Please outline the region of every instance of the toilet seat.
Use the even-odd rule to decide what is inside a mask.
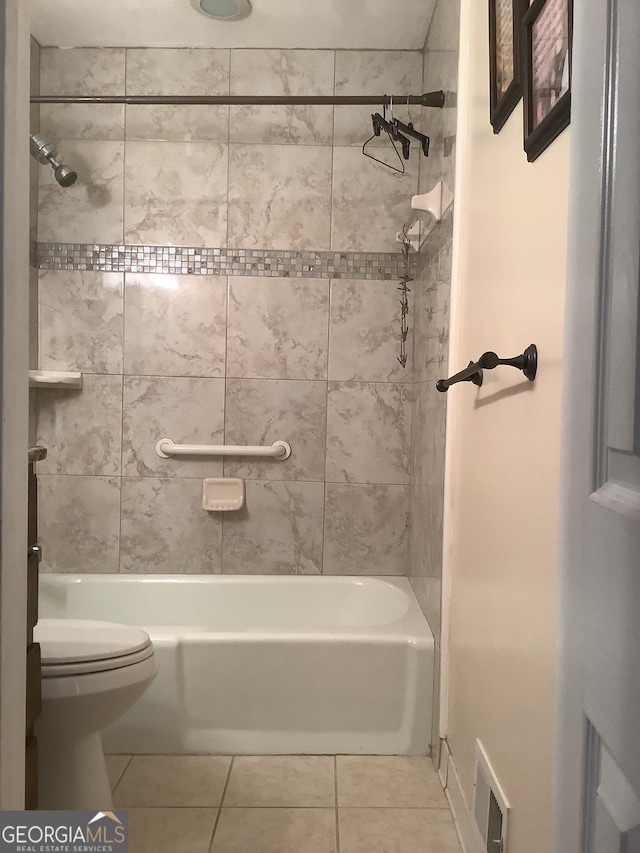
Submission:
[[[145,660],[154,654],[153,646],[147,633],[139,628],[107,622],[84,620],[42,619],[34,629],[34,641],[41,645],[42,678],[61,677],[101,672],[131,666]]]

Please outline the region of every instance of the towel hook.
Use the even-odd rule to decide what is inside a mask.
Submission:
[[[538,359],[538,352],[535,344],[531,344],[519,355],[512,358],[501,359],[494,351],[485,352],[477,362],[470,362],[468,367],[453,376],[446,379],[441,379],[436,382],[436,389],[441,392],[446,392],[450,386],[462,381],[469,381],[479,387],[483,385],[483,370],[491,370],[500,365],[510,366],[522,371],[526,378],[530,381],[534,381],[537,373]]]

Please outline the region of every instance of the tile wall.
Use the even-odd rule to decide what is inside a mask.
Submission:
[[[42,538],[48,571],[384,574],[403,575],[407,570],[413,375],[397,363],[399,316],[396,280],[367,278],[371,273],[315,278],[236,274],[107,271],[92,269],[41,269],[39,285],[40,368],[84,371],[83,391],[38,391],[38,439],[50,449],[39,470]],[[359,148],[370,132],[369,109],[321,107],[179,107],[55,105],[42,107],[42,131],[53,139],[80,175],[77,186],[62,191],[50,170],[40,170],[39,243],[134,245],[310,252],[389,253],[397,251],[395,236],[418,182],[418,150],[415,146],[406,176],[400,176],[363,157]],[[350,93],[421,90],[424,58],[419,52],[96,49],[45,49],[40,59],[43,94]],[[164,435],[178,442],[262,444],[285,438],[294,452],[287,462],[240,460],[162,460],[155,452],[155,442]],[[202,478],[226,474],[247,479],[247,507],[237,514],[209,515],[201,507]]]
[[[436,379],[448,376],[449,314],[453,233],[453,207],[430,233],[417,260],[415,292],[413,367],[413,407],[410,472],[410,512],[408,573],[415,592],[436,638],[435,695],[432,743],[438,743],[438,712],[442,573],[446,396],[436,391]],[[441,179],[454,191],[457,76],[458,72],[459,0],[438,0],[425,48],[424,81],[425,91],[436,78],[447,92],[447,106],[441,111],[429,110],[429,129],[432,139],[432,157],[421,162],[420,192],[427,192]]]

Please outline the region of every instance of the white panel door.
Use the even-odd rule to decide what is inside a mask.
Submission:
[[[560,711],[554,803],[556,809],[554,844],[555,853],[640,853],[640,340],[639,325],[640,233],[640,5],[638,0],[575,0],[571,189],[563,455],[563,492],[561,598]]]

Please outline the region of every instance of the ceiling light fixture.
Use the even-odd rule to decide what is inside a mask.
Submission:
[[[223,21],[236,21],[248,17],[252,11],[251,3],[247,0],[191,0],[192,5],[195,9],[208,17]]]

